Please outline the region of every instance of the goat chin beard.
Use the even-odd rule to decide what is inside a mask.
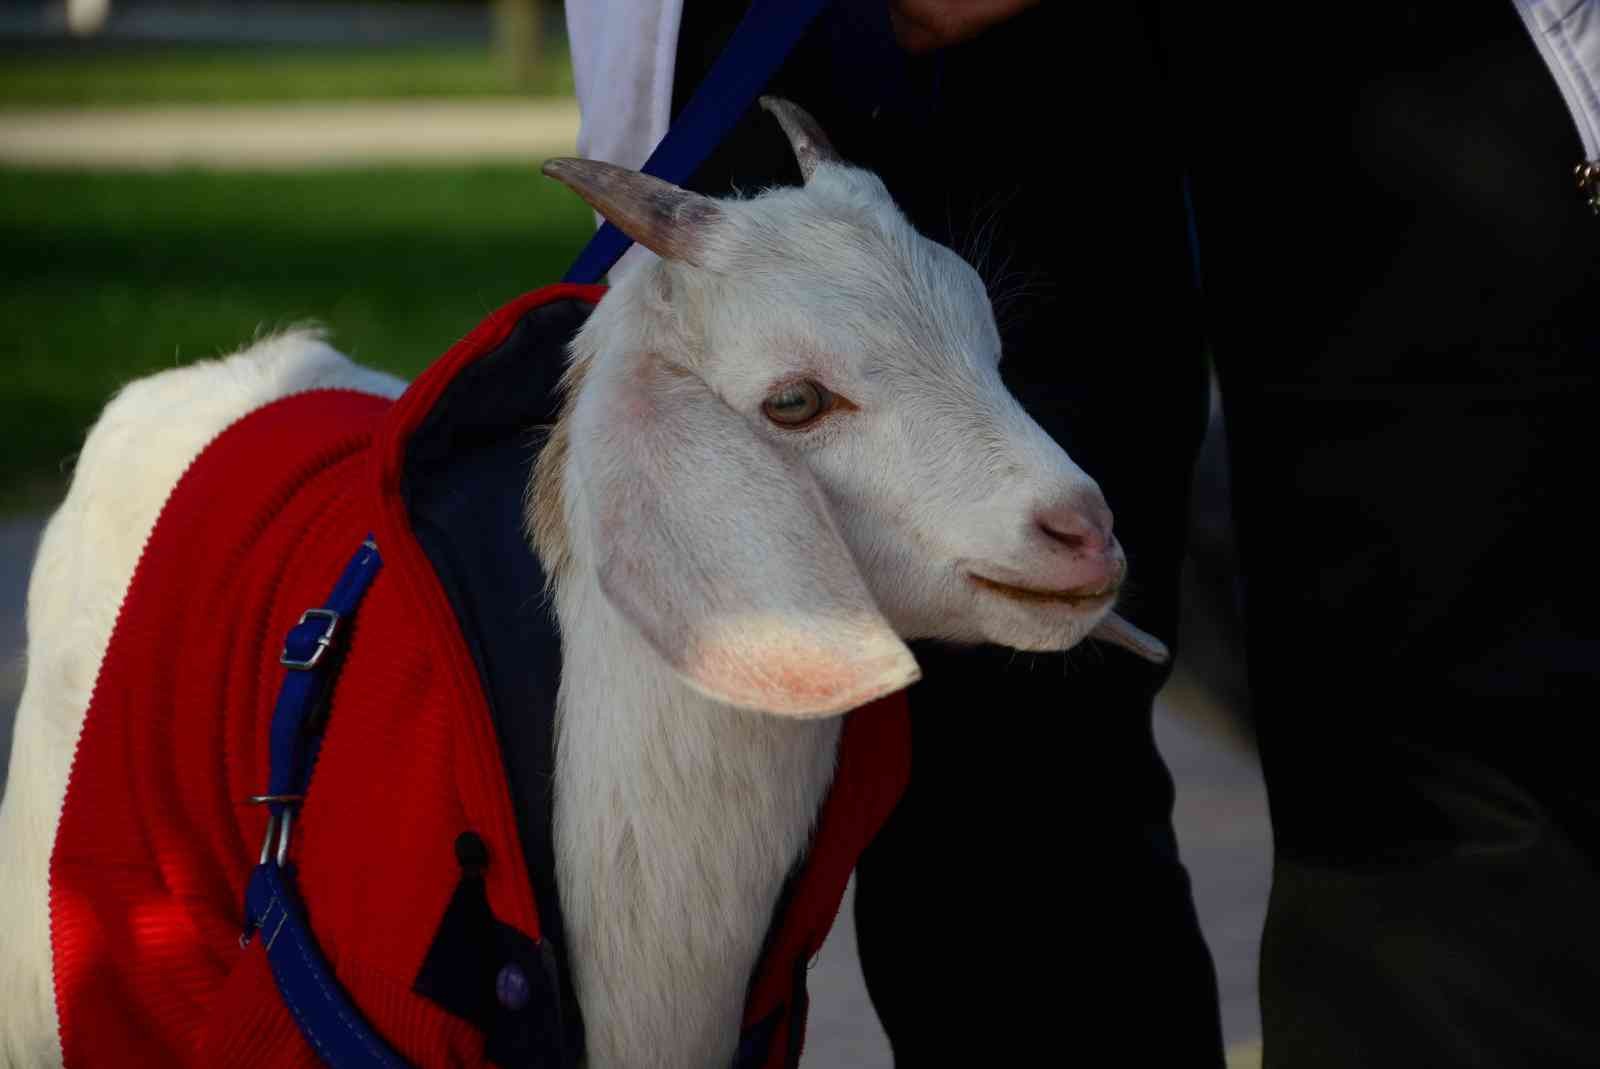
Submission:
[[[1169,650],[1163,642],[1111,611],[1110,599],[1096,611],[1064,605],[1029,604],[1015,601],[990,603],[979,610],[983,629],[989,641],[1027,652],[1051,652],[1068,650],[1087,639],[1110,643],[1154,664],[1166,664],[1170,659]]]

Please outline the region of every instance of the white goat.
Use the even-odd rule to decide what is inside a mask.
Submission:
[[[728,1065],[736,1043],[747,984],[783,881],[802,851],[832,774],[841,713],[913,682],[918,670],[902,639],[924,637],[1064,650],[1094,631],[1153,657],[1160,646],[1108,614],[1124,569],[1101,492],[1005,391],[997,371],[1001,345],[982,282],[956,255],[916,234],[873,175],[838,162],[808,117],[788,104],[768,102],[790,135],[808,182],[741,201],[713,201],[605,164],[563,160],[545,168],[663,259],[629,275],[597,308],[573,344],[565,408],[529,489],[528,525],[552,583],[563,645],[555,788],[557,870],[591,1067]],[[29,660],[0,832],[0,1066],[59,1065],[49,946],[48,863],[74,745],[137,556],[171,487],[209,439],[248,411],[294,391],[336,386],[394,396],[403,384],[350,363],[310,333],[289,333],[228,359],[168,372],[126,387],[90,433],[67,499],[44,533],[28,598]]]
[[[726,1066],[737,1038],[747,983],[783,882],[803,847],[831,777],[840,713],[910,684],[918,670],[902,639],[920,637],[1064,650],[1105,622],[1124,569],[1102,493],[1006,391],[999,376],[1000,340],[983,283],[970,266],[908,225],[875,175],[839,162],[809,117],[791,105],[768,100],[794,144],[807,184],[741,201],[714,201],[606,164],[564,159],[545,168],[661,259],[629,275],[597,308],[573,344],[565,410],[537,471],[529,521],[553,586],[563,645],[555,799],[557,868],[577,988],[592,1066]],[[1106,636],[1155,652],[1114,617]]]

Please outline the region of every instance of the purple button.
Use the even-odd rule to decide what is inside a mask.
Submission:
[[[520,1011],[528,1004],[531,994],[529,982],[522,968],[513,963],[505,965],[497,974],[495,986],[497,999],[502,1006],[511,1011]]]

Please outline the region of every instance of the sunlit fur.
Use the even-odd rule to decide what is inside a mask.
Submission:
[[[592,1067],[703,1067],[730,1063],[748,981],[784,879],[800,855],[831,777],[839,711],[915,678],[901,639],[919,636],[1057,650],[1083,639],[1107,609],[1016,601],[980,589],[966,575],[974,565],[1050,585],[1071,567],[1034,522],[1038,507],[1065,500],[1100,500],[1098,490],[1004,390],[997,371],[1000,343],[983,285],[966,263],[910,228],[874,175],[826,163],[807,186],[725,203],[715,228],[694,236],[696,266],[660,260],[630,274],[601,303],[573,344],[565,405],[530,490],[528,525],[549,571],[564,644],[555,793],[558,872]],[[760,406],[781,382],[813,378],[850,402],[801,433],[772,426]],[[753,678],[741,664],[788,665]]]
[[[298,330],[267,338],[240,354],[164,372],[128,385],[112,400],[86,438],[67,497],[45,528],[30,580],[26,619],[28,638],[26,678],[17,714],[4,800],[0,812],[0,1066],[25,1069],[62,1064],[53,994],[48,909],[48,864],[75,747],[101,661],[132,574],[161,507],[185,469],[211,439],[247,412],[286,395],[316,388],[345,388],[394,397],[404,386],[398,379],[356,366],[324,343],[316,331]]]

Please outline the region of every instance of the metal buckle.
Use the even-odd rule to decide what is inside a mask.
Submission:
[[[280,657],[280,664],[292,670],[310,670],[316,667],[331,644],[336,633],[341,616],[334,610],[322,608],[313,608],[305,611],[296,626],[302,625],[314,618],[321,618],[327,621],[322,633],[315,641],[315,647],[307,658],[302,660],[291,657],[287,642]]]
[[[281,868],[285,865],[291,830],[293,807],[303,801],[303,795],[295,794],[249,796],[247,800],[252,805],[281,804],[285,807],[280,815],[269,810],[267,826],[258,862],[264,865],[273,854],[272,845],[275,835],[277,839],[275,858],[277,866]]]

